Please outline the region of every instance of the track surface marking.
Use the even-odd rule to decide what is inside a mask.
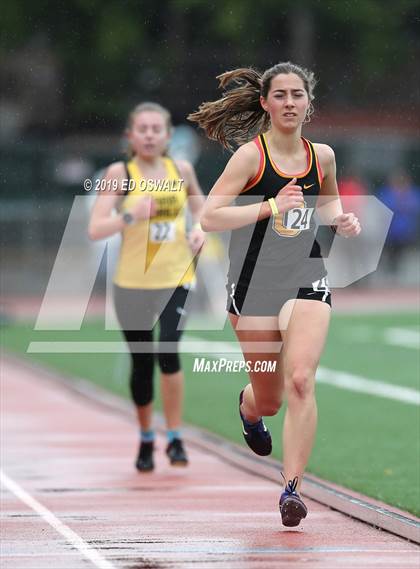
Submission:
[[[216,456],[191,445],[189,449],[191,464],[187,469],[171,468],[164,454],[165,441],[158,438],[155,473],[140,475],[133,469],[133,460],[137,445],[137,429],[122,417],[112,413],[54,383],[40,372],[5,358],[2,364],[2,463],[7,476],[114,567],[128,569],[192,569],[221,568],[225,569],[332,568],[419,568],[420,550],[416,545],[376,529],[308,500],[309,515],[299,529],[291,531],[282,527],[277,508],[280,486],[228,464]],[[70,569],[96,566],[71,541],[70,536],[63,536],[26,503],[6,489],[2,497],[2,569]]]

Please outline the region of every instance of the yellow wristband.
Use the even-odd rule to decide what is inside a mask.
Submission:
[[[201,232],[202,230],[200,222],[197,222],[193,224],[192,229],[199,229]]]
[[[277,215],[279,213],[277,205],[274,199],[275,198],[269,198],[268,202],[269,204],[273,215]]]

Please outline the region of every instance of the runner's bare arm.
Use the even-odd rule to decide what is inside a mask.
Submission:
[[[238,196],[246,185],[257,173],[259,165],[259,151],[254,143],[250,142],[242,146],[233,154],[221,175],[213,187],[204,206],[201,218],[201,225],[204,231],[222,231],[240,228],[270,216],[272,212],[270,206],[267,202],[241,206],[231,206],[232,201]]]
[[[330,146],[323,144],[314,144],[323,174],[323,179],[317,203],[317,212],[323,222],[327,225],[332,225],[335,218],[343,213],[342,206],[338,190],[336,176],[336,168],[335,155],[333,150]]]
[[[109,166],[103,180],[118,181],[118,185],[116,190],[108,188],[113,188],[113,183],[109,186],[105,185],[105,190],[99,193],[93,207],[88,230],[89,239],[97,240],[109,237],[117,233],[121,232],[125,225],[123,218],[123,213],[118,212],[116,215],[114,211],[124,194],[123,187],[123,181],[126,177],[126,173],[123,162],[117,162]],[[135,221],[148,218],[156,212],[156,205],[153,199],[149,196],[139,198],[129,211],[132,215]]]
[[[316,144],[315,146],[321,168],[324,174],[320,192],[317,202],[317,212],[323,222],[327,225],[336,225],[338,233],[346,237],[359,235],[361,229],[360,224],[356,216],[351,212],[344,214],[339,194],[336,177],[336,165],[334,151],[328,145],[322,144]]]
[[[200,186],[193,166],[187,161],[177,161],[176,163],[183,179],[186,185],[189,199],[189,206],[192,214],[193,224],[188,236],[188,241],[192,251],[195,254],[201,250],[205,240],[205,236],[199,222],[203,207],[205,202],[205,198],[203,194]]]
[[[183,179],[186,187],[189,199],[189,207],[190,207],[194,223],[199,221],[202,209],[205,202],[205,198],[200,186],[193,165],[187,161],[183,160],[177,160],[176,164]]]
[[[254,204],[239,206],[230,206],[232,202],[255,176],[259,168],[260,154],[254,142],[249,142],[238,149],[229,161],[224,171],[213,187],[205,204],[201,220],[201,224],[204,231],[221,231],[239,228],[269,217],[273,214],[269,201],[263,201]],[[303,196],[301,187],[296,185],[296,178],[293,178],[277,195],[274,199],[278,212],[283,212],[296,207],[301,207],[303,202]]]
[[[114,180],[118,180],[118,187],[115,191],[109,189],[110,186],[104,185],[106,189],[98,193],[97,197],[92,209],[88,230],[89,239],[96,240],[105,238],[120,232],[124,226],[124,222],[122,218],[122,214],[112,215],[123,193],[122,186],[122,181],[125,176],[125,170],[123,162],[117,162],[110,165],[107,170],[103,179],[111,181],[111,187]]]

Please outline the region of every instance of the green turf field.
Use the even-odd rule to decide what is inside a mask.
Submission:
[[[324,383],[318,383],[317,396],[319,411],[319,424],[316,442],[308,470],[317,475],[384,501],[420,516],[420,443],[420,407],[416,405],[374,394],[364,394],[357,391],[346,390]],[[416,334],[419,330],[418,317],[414,314],[353,316],[334,315],[326,348],[321,363],[323,368],[357,375],[369,380],[412,389],[419,389],[419,352],[416,348]],[[194,355],[183,355],[183,362],[186,378],[185,421],[203,427],[237,442],[243,443],[237,415],[237,394],[247,381],[247,373],[193,373]],[[86,378],[128,398],[127,378],[129,362],[126,354],[50,354],[30,354],[30,357],[73,375]],[[101,321],[90,321],[79,332],[41,331],[34,332],[29,325],[8,325],[2,327],[2,343],[9,349],[19,352],[25,352],[30,341],[89,341],[120,340],[119,332],[105,332]],[[281,439],[282,411],[279,416],[266,420],[273,433],[275,447],[274,456],[281,458]],[[228,326],[221,332],[194,332],[194,337],[224,341],[234,338]]]

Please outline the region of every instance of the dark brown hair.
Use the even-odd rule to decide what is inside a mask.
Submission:
[[[208,138],[218,141],[226,148],[233,149],[231,143],[242,144],[250,140],[256,135],[269,129],[270,125],[270,115],[261,107],[260,96],[266,98],[270,90],[272,78],[278,75],[294,73],[302,79],[310,102],[305,122],[308,122],[313,112],[312,100],[315,98],[313,93],[316,82],[314,74],[310,71],[290,62],[284,62],[271,67],[262,74],[253,68],[241,68],[226,72],[218,76],[220,88],[231,87],[223,93],[222,97],[215,101],[202,103],[197,111],[187,116],[188,120],[195,122],[204,130]]]

